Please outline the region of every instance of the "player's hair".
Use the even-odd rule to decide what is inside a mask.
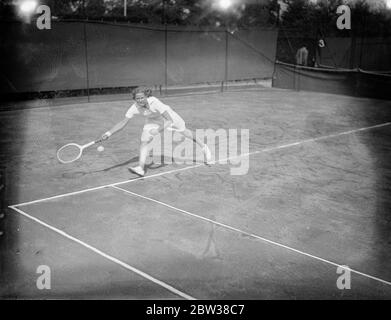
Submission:
[[[145,86],[140,86],[132,90],[132,95],[134,100],[135,98],[137,93],[144,93],[145,96],[148,97],[152,96],[152,89]]]

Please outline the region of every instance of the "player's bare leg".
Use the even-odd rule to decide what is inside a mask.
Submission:
[[[198,144],[201,148],[204,153],[205,157],[205,161],[207,164],[211,163],[211,159],[212,159],[211,153],[208,147],[204,142],[197,138],[195,134],[189,129],[185,129],[184,131],[180,132],[182,135]]]
[[[149,143],[147,142],[142,142],[140,146],[139,164],[140,167],[144,170],[145,165],[147,157],[149,153]]]
[[[143,141],[142,140],[140,145],[139,160],[139,165],[136,167],[129,167],[129,170],[141,176],[143,176],[145,175],[145,171],[144,169],[147,157],[149,153],[149,142]]]

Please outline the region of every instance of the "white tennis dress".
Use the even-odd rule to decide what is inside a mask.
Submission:
[[[147,97],[149,108],[139,107],[135,102],[128,110],[125,116],[129,119],[136,115],[141,115],[145,117],[145,122],[141,139],[147,141],[151,136],[149,132],[152,129],[158,129],[163,124],[165,119],[162,115],[165,111],[169,114],[173,121],[172,125],[167,128],[167,130],[182,132],[186,129],[185,121],[169,106],[164,104],[160,100],[155,97]]]

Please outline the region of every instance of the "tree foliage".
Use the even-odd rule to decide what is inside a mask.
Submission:
[[[285,28],[292,29],[296,29],[308,36],[321,30],[329,35],[350,36],[351,33],[369,36],[382,35],[391,35],[391,10],[386,7],[385,0],[320,0],[316,1],[310,0],[283,0],[287,8],[282,15],[282,24]],[[351,10],[351,20],[352,26],[351,30],[340,30],[335,26],[338,18],[337,10],[338,6],[347,4]]]
[[[83,19],[117,21],[125,21],[133,23],[155,24],[212,26],[247,27],[258,26],[267,27],[280,25],[287,29],[296,29],[304,35],[314,34],[322,30],[327,33],[342,36],[350,36],[351,32],[356,34],[377,35],[391,35],[391,9],[387,9],[385,0],[235,0],[231,9],[225,11],[219,10],[216,4],[216,0],[127,0],[127,15],[124,17],[124,0],[41,0],[40,3],[49,5],[52,11],[52,15],[62,19]],[[338,17],[336,13],[337,7],[343,4],[348,4],[352,12],[352,31],[339,31],[336,27],[336,21]],[[11,9],[15,7],[15,0],[4,0],[0,2],[1,17],[10,16]]]

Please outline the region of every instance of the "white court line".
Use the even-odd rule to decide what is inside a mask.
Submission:
[[[144,278],[153,282],[156,284],[181,297],[188,300],[196,300],[195,298],[183,292],[182,292],[168,284],[151,276],[144,272],[136,268],[131,266],[120,260],[111,256],[92,246],[70,235],[65,232],[50,225],[36,218],[17,208],[13,206],[9,207],[22,215],[42,225],[63,236],[81,245],[103,257],[139,275]]]
[[[164,172],[159,173],[152,175],[138,178],[105,185],[81,190],[49,197],[27,202],[12,205],[16,207],[24,206],[41,202],[65,197],[79,194],[92,191],[98,190],[109,187],[112,187],[140,180],[152,178],[168,174],[187,170],[199,167],[205,164],[196,164],[198,165],[189,166],[184,168],[176,169]],[[391,125],[391,122],[387,122],[382,124],[351,130],[344,132],[304,140],[292,143],[279,146],[271,147],[260,150],[254,152],[243,154],[211,162],[213,164],[230,160],[238,158],[276,150],[286,148],[303,144],[317,141],[331,138],[354,133],[382,127],[386,126]]]
[[[246,235],[253,238],[281,247],[300,254],[309,257],[326,263],[332,265],[336,267],[342,267],[344,266],[331,261],[299,250],[265,238],[225,224],[216,221],[190,212],[170,205],[168,204],[130,191],[113,185],[113,188],[120,190],[124,192],[135,196],[164,206],[174,210],[196,218],[206,221],[232,231],[238,232]],[[348,268],[350,271],[357,274],[380,282],[391,286],[391,282],[375,277],[353,269]]]
[[[142,180],[144,179],[153,178],[159,176],[176,172],[183,171],[195,168],[201,166],[205,165],[203,164],[199,164],[191,166],[190,166],[183,168],[171,170],[144,177],[141,177],[133,179],[123,181],[111,184],[104,185],[96,187],[81,190],[73,192],[58,195],[46,198],[44,198],[28,202],[17,204],[8,207],[17,207],[29,205],[46,201],[70,196],[80,194],[87,192],[98,190],[115,186],[128,183],[134,181]]]

